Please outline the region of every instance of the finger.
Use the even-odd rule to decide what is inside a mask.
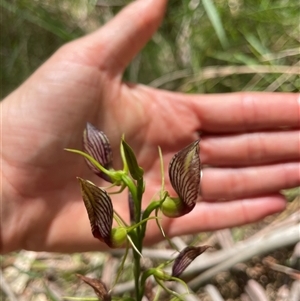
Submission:
[[[227,168],[205,168],[203,171],[203,176],[201,182],[201,194],[204,199],[218,199],[222,198],[227,199],[236,199],[251,196],[264,195],[277,192],[282,189],[292,188],[300,185],[300,162],[295,162],[293,163],[289,163],[255,167],[250,167],[233,169]]]
[[[41,240],[32,240],[27,242],[26,249],[38,251],[63,252],[71,253],[72,252],[90,251],[109,250],[108,246],[104,243],[93,237],[89,220],[86,210],[82,201],[69,204],[68,208],[63,209],[58,216],[54,220],[49,228],[46,236],[45,233]],[[34,232],[30,234],[33,238],[37,238]]]
[[[201,120],[202,125],[201,127],[204,131],[217,132],[237,132],[250,131],[262,129],[271,129],[283,127],[290,127],[299,128],[300,118],[300,107],[299,94],[288,94],[280,93],[276,94],[272,93],[238,93],[236,94],[224,95],[220,97],[215,97],[203,102],[198,112]]]
[[[165,230],[169,236],[173,236],[189,234],[195,234],[201,231],[210,231],[225,228],[233,227],[257,221],[265,217],[265,216],[279,212],[285,209],[286,200],[282,196],[278,195],[272,195],[253,199],[245,199],[223,203],[198,203],[196,207],[189,214],[177,219],[173,219]]]
[[[78,51],[82,52],[83,49],[85,55],[80,57],[85,60],[89,60],[87,63],[99,65],[97,66],[113,75],[121,73],[133,58],[147,42],[155,32],[161,21],[165,12],[166,0],[142,0],[135,1],[126,7],[115,17],[104,26],[95,32],[77,41],[79,44]]]
[[[263,132],[225,136],[202,136],[200,141],[201,161],[203,164],[207,164],[215,166],[238,166],[255,165],[295,161],[299,161],[300,157],[300,131],[295,131],[269,132]]]
[[[192,113],[191,118],[195,117],[199,119],[199,130],[204,132],[217,133],[240,132],[262,130],[274,130],[274,128],[300,128],[300,94],[292,93],[257,93],[253,92],[207,95],[187,95],[168,92],[163,95],[171,101],[175,100],[187,103]]]

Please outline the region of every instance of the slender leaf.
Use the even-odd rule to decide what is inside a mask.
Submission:
[[[221,19],[218,13],[218,11],[214,5],[214,2],[211,0],[202,0],[203,5],[206,12],[215,30],[221,44],[223,48],[224,49],[228,48],[229,44],[225,31],[223,27]]]

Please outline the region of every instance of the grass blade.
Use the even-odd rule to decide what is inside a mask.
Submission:
[[[203,0],[202,2],[205,10],[213,26],[221,44],[223,48],[224,49],[228,48],[229,43],[220,17],[216,8],[211,0]]]

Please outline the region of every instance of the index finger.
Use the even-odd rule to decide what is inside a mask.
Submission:
[[[300,124],[300,93],[275,93],[253,92],[238,93],[206,95],[189,95],[177,94],[176,98],[186,101],[189,100],[192,107],[192,111],[196,114],[200,124],[200,131],[215,133],[241,132],[263,130],[275,130],[293,128],[299,128]]]

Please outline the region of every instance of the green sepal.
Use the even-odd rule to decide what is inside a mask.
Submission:
[[[122,176],[124,175],[124,171],[122,171],[108,170],[101,165],[101,164],[88,154],[82,151],[74,149],[71,149],[65,148],[66,151],[78,154],[82,156],[91,162],[96,167],[102,172],[111,178],[111,179],[115,186],[116,185],[120,186],[122,183]]]
[[[123,149],[126,162],[130,173],[133,179],[138,180],[142,178],[144,173],[144,170],[139,166],[135,155],[131,147],[126,143],[124,139],[122,139],[121,146]]]

